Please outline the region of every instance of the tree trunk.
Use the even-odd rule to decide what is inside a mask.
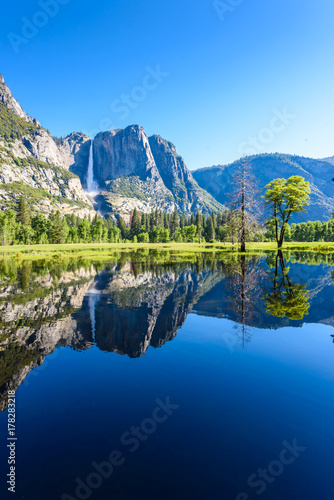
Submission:
[[[243,347],[244,349],[245,341],[245,334],[246,312],[245,305],[246,294],[245,290],[246,278],[246,265],[245,256],[241,256],[241,296],[242,318],[242,323],[243,329],[242,327],[243,335]]]
[[[241,239],[240,237],[241,244],[240,251],[245,253],[246,249],[246,242],[245,213],[245,166],[243,162],[242,181],[242,193],[241,214]]]

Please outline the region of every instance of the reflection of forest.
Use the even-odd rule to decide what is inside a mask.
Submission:
[[[277,328],[291,324],[298,326],[304,321],[334,324],[333,313],[334,290],[331,269],[327,264],[333,256],[311,254],[315,262],[310,263],[311,255],[299,254],[251,256],[228,253],[223,257],[196,255],[191,262],[173,262],[169,255],[167,262],[160,256],[138,254],[131,257],[125,254],[111,259],[109,264],[86,261],[62,261],[18,263],[14,261],[3,261],[0,265],[0,398],[10,389],[16,389],[33,368],[42,364],[45,357],[60,346],[69,346],[74,349],[88,349],[95,343],[101,350],[137,357],[143,355],[149,346],[159,347],[173,338],[191,311],[208,316],[226,317],[236,322],[237,332],[242,334],[242,341],[250,339],[249,327],[256,326],[262,328]],[[300,261],[306,261],[309,265],[301,265]]]

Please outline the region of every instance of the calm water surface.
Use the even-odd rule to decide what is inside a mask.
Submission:
[[[191,262],[177,262],[176,257],[139,254],[119,255],[103,263],[83,261],[24,263],[3,262],[0,266],[0,431],[1,497],[31,500],[152,500],[209,499],[332,500],[334,496],[333,479],[334,403],[333,392],[334,370],[334,312],[333,257],[303,253],[239,258],[232,255],[214,258],[199,256]],[[7,492],[8,390],[16,391],[16,493]]]

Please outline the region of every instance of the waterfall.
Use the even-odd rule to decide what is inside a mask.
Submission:
[[[87,174],[87,192],[91,194],[96,194],[98,191],[98,185],[94,179],[94,166],[93,145],[93,141],[91,141],[90,149],[89,154],[89,160]]]
[[[91,325],[91,330],[94,343],[95,341],[96,325],[96,321],[95,310],[96,304],[99,300],[99,295],[97,294],[91,293],[90,292],[88,301],[90,317]]]

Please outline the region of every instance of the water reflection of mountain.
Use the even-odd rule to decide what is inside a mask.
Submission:
[[[131,262],[121,266],[113,265],[100,272],[92,266],[65,272],[54,277],[47,273],[42,276],[30,269],[28,279],[17,273],[16,279],[11,283],[4,279],[0,291],[0,402],[0,412],[6,408],[7,390],[16,390],[32,369],[43,363],[46,356],[60,346],[67,346],[79,350],[90,348],[94,341],[101,350],[137,357],[145,353],[149,346],[159,347],[169,340],[173,339],[197,300],[221,279],[219,273],[208,268],[196,271],[195,266],[184,265],[160,266],[144,266],[144,270],[139,270]]]
[[[6,409],[7,390],[16,390],[33,368],[42,365],[45,357],[61,345],[68,345],[76,349],[86,349],[92,345],[91,338],[85,338],[78,331],[76,322],[72,316],[73,312],[82,306],[82,301],[92,283],[96,272],[93,267],[86,269],[82,267],[72,271],[66,271],[60,276],[51,275],[47,270],[21,269],[12,281],[7,275],[1,282],[0,293],[0,312],[1,316],[0,329],[0,411]],[[22,282],[22,273],[28,273],[28,280],[26,274]]]
[[[117,264],[94,266],[90,264],[37,266],[28,265],[0,272],[0,412],[6,408],[7,391],[18,387],[34,368],[43,364],[45,357],[61,346],[68,346],[77,350],[89,349],[95,342],[99,349],[133,357],[142,356],[150,346],[157,348],[174,338],[190,312],[215,317],[224,317],[234,321],[243,327],[278,328],[289,325],[299,326],[303,323],[322,323],[334,326],[334,290],[331,267],[325,264],[312,265],[284,262],[282,270],[279,266],[279,261],[276,257],[240,258],[232,255],[221,260],[205,260],[202,255],[193,263],[158,264],[151,261],[139,262],[123,259]]]
[[[135,276],[129,262],[121,269],[115,269],[103,272],[98,275],[94,284],[94,290],[97,297],[95,308],[95,340],[97,345],[101,350],[138,357],[145,353],[149,346],[159,347],[176,336],[177,330],[184,322],[188,314],[201,295],[214,286],[221,278],[216,271],[212,274],[208,268],[200,272],[191,267],[171,269],[161,268],[158,273],[148,270]],[[79,331],[85,332],[88,324],[89,298],[85,297],[81,311],[73,316],[77,319]]]

